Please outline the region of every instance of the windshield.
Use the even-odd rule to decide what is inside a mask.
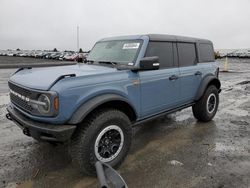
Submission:
[[[88,57],[89,62],[90,61],[105,62],[110,62],[121,63],[125,64],[133,62],[133,64],[135,60],[139,51],[142,41],[143,40],[124,40],[122,41],[109,41],[99,42],[95,44]]]

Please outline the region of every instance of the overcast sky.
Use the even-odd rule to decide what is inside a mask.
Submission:
[[[96,41],[104,37],[113,36],[150,33],[171,34],[198,37],[212,40],[216,49],[229,48],[250,48],[250,0],[153,0],[151,1],[145,0],[63,0],[0,0],[0,49],[5,49],[9,48],[14,49],[18,48],[25,49],[51,49],[55,47],[61,50],[69,49],[76,50],[76,29],[78,24],[80,29],[80,46],[85,50],[90,49]]]

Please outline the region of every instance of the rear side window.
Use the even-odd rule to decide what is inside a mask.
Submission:
[[[157,56],[159,57],[160,67],[161,68],[165,68],[172,67],[174,66],[173,53],[173,44],[170,42],[158,42],[150,41],[148,45],[145,57]]]
[[[195,64],[197,60],[196,50],[195,45],[194,43],[177,43],[178,52],[179,60],[179,65],[180,67],[187,66],[191,66]]]
[[[214,56],[213,46],[210,44],[203,43],[199,44],[199,46],[200,56],[201,62],[209,62],[214,61],[215,57]]]

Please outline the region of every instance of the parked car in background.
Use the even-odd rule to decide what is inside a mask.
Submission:
[[[70,55],[66,57],[65,56],[65,60],[70,61],[77,61],[78,57],[78,53],[74,53]]]
[[[38,58],[47,59],[51,59],[65,61],[63,60],[70,61],[77,61],[78,59],[79,54],[78,52],[70,51],[62,51],[57,52],[51,51],[33,50],[1,50],[0,52],[0,56],[7,56],[26,57]],[[82,58],[83,60],[86,59],[86,55],[89,54],[85,52],[84,54],[83,52]]]
[[[10,52],[6,55],[9,56],[14,56],[14,53],[12,52]]]

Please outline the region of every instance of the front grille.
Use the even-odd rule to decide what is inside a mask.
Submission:
[[[29,90],[18,86],[13,84],[14,83],[9,82],[9,88],[16,92],[20,94],[29,97],[27,96],[31,96],[32,92]]]
[[[33,111],[33,107],[26,101],[15,95],[11,93],[10,94],[10,98],[11,102],[20,108],[28,112],[32,112]],[[31,98],[32,93],[31,91],[24,88],[18,86],[14,84],[9,82],[8,85],[9,83],[9,88],[13,91],[21,95],[26,97]]]

